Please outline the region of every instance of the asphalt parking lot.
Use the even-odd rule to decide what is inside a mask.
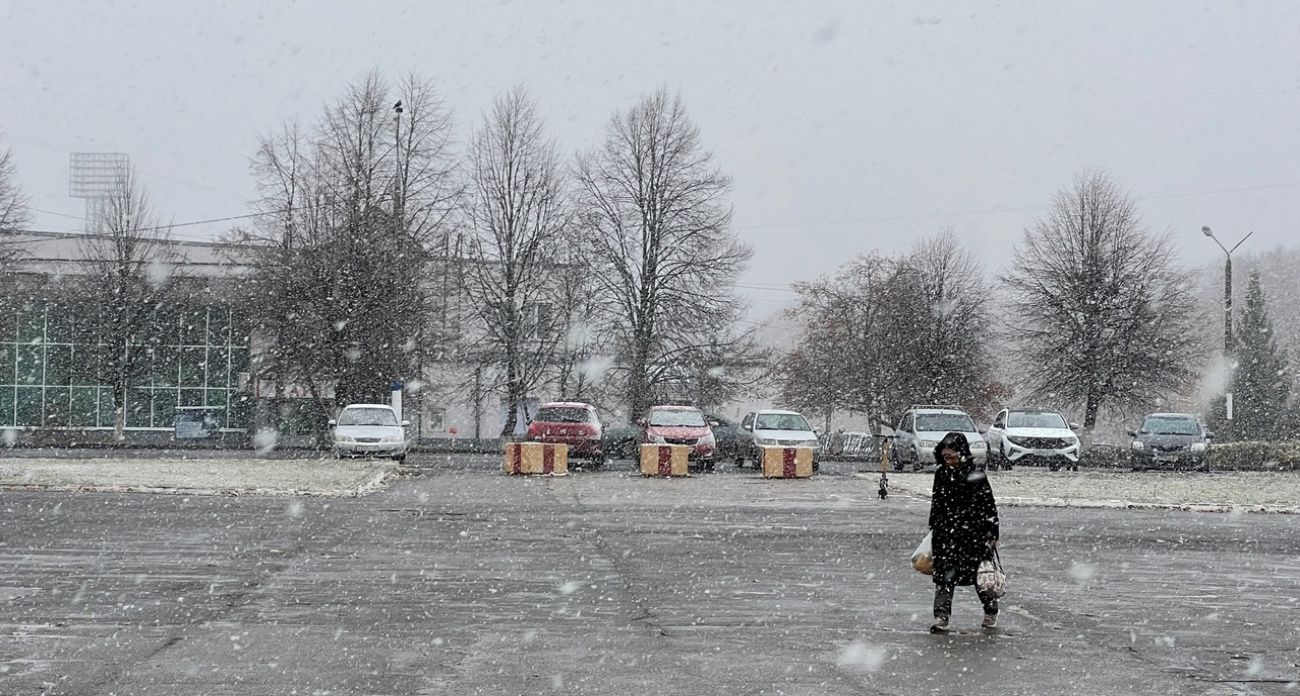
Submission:
[[[159,457],[55,458],[82,467],[135,475],[138,491],[94,490],[93,481],[34,483],[36,470],[58,469],[39,456],[3,458],[0,601],[0,693],[17,695],[344,694],[895,694],[1291,694],[1300,680],[1300,516],[1256,513],[1235,502],[1218,513],[1196,505],[1223,505],[1224,480],[1281,491],[1295,474],[1259,479],[1180,474],[1207,484],[1143,505],[1118,498],[1103,506],[1102,481],[1174,490],[1175,475],[1122,472],[998,472],[993,484],[1003,497],[1003,557],[1013,580],[998,631],[982,633],[974,597],[958,594],[952,636],[928,635],[930,584],[908,567],[907,556],[924,531],[926,474],[890,474],[894,492],[883,502],[876,495],[879,474],[854,463],[830,463],[812,480],[767,480],[746,469],[675,479],[641,478],[628,461],[563,477],[506,477],[496,456],[413,457],[401,471],[387,462],[339,462],[339,466],[380,466],[383,482],[368,492],[356,489],[367,473],[303,494],[300,479],[280,490],[267,485],[276,466],[301,471],[332,467],[333,459],[294,458],[230,469],[250,478],[211,488],[169,488],[166,478],[232,461],[181,457],[178,465]],[[1090,505],[1041,505],[1008,493],[1070,490],[1070,480],[1089,481]]]

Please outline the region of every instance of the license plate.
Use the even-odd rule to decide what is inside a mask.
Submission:
[[[1053,450],[1034,450],[1033,454],[1038,456],[1047,457],[1053,456],[1057,453]]]
[[[1173,462],[1178,460],[1177,455],[1162,455],[1158,454],[1154,456],[1154,460],[1160,462]]]

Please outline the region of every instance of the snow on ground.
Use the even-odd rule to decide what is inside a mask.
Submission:
[[[396,468],[393,462],[384,460],[282,459],[101,458],[89,459],[14,458],[0,460],[0,488],[88,491],[176,493],[199,495],[304,495],[338,497],[363,495],[379,489]]]
[[[62,458],[0,458],[0,488],[93,491],[175,493],[199,495],[273,495],[358,496],[382,489],[386,481],[398,475],[396,463],[387,460],[140,457]],[[1040,469],[1019,469],[988,474],[999,505],[1137,508],[1165,508],[1207,511],[1278,512],[1300,514],[1300,472],[1134,472],[1118,470],[1086,470],[1078,472],[1051,472]],[[890,472],[890,491],[898,495],[929,496],[934,473]],[[864,479],[874,483],[880,474],[863,472],[850,476],[816,476],[817,495],[834,495],[834,489],[842,487],[847,494],[859,495]],[[604,477],[615,472],[584,476],[594,489],[619,487]],[[735,474],[725,472],[702,478],[731,480]],[[787,502],[791,494],[812,493],[791,488],[780,493]],[[727,485],[718,489],[719,495],[730,495]]]
[[[1167,508],[1208,511],[1228,511],[1300,513],[1300,472],[1137,472],[1108,470],[1102,471],[1054,472],[1030,469],[988,473],[995,497],[1000,505],[1138,508]],[[900,473],[889,473],[890,486],[892,491],[928,496],[933,482],[933,473]]]

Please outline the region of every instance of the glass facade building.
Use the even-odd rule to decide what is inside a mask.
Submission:
[[[215,419],[220,430],[247,431],[251,416],[251,396],[248,392],[249,332],[231,307],[205,306],[192,308],[156,324],[158,334],[151,336],[147,375],[127,392],[125,425],[129,429],[173,429],[178,407],[207,407],[204,412]],[[113,389],[109,385],[93,383],[77,366],[102,347],[77,338],[75,311],[63,304],[43,304],[18,309],[0,323],[0,428],[111,429],[114,423]]]

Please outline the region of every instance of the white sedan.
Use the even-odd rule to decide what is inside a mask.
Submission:
[[[333,429],[333,445],[336,456],[388,456],[400,461],[405,459],[407,443],[404,428],[409,425],[408,421],[399,421],[395,410],[391,406],[374,404],[353,404],[344,408],[337,419],[332,419],[328,422]]]

